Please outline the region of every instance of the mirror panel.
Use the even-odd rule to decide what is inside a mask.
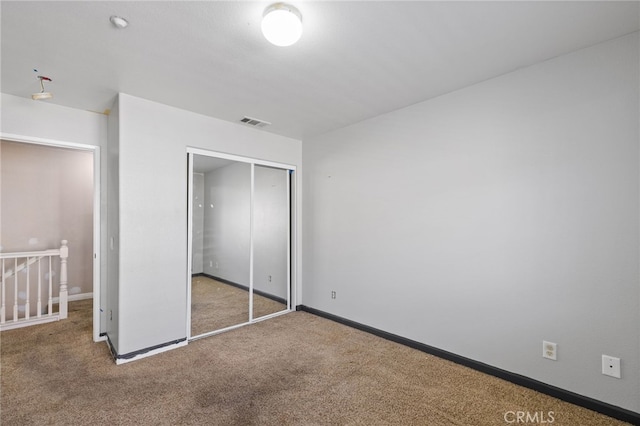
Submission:
[[[190,338],[204,336],[230,327],[246,324],[269,315],[289,311],[291,290],[290,284],[291,174],[288,169],[254,164],[239,158],[191,153],[190,195],[192,204],[190,208],[191,250],[191,308]]]
[[[191,300],[191,336],[196,336],[236,325],[249,322],[249,296],[251,197],[251,164],[198,155],[193,155],[192,232],[192,277]]]
[[[289,234],[290,224],[289,181],[289,170],[255,165],[254,172],[253,223],[253,318],[258,318],[288,309],[289,289]]]

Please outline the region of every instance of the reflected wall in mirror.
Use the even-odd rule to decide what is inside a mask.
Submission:
[[[281,169],[255,165],[254,173],[253,222],[253,251],[254,255],[253,272],[253,317],[257,318],[288,309],[289,289],[289,231],[290,227],[289,188],[289,171]]]
[[[258,318],[288,310],[290,301],[290,172],[285,169],[254,165],[248,162],[236,161],[204,155],[191,154],[192,161],[191,190],[191,322],[190,337],[200,336],[230,327],[246,323]]]
[[[213,157],[193,155],[192,229],[191,335],[194,336],[248,322],[249,318],[249,295],[248,291],[250,274],[251,164],[231,161]]]

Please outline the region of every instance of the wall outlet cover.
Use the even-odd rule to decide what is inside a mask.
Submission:
[[[621,378],[620,358],[610,356],[606,355],[602,355],[602,374],[617,378]]]
[[[544,341],[543,342],[543,352],[542,356],[545,358],[553,360],[557,360],[557,344],[552,342]]]

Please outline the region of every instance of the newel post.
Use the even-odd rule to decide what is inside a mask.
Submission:
[[[68,313],[68,309],[67,304],[68,304],[67,275],[67,265],[68,251],[67,240],[61,240],[60,254],[61,266],[60,270],[59,305],[59,318],[63,319],[67,318]]]

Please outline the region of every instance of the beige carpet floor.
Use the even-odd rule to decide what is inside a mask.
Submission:
[[[553,411],[554,425],[622,425],[618,421],[467,368],[304,312],[295,312],[190,343],[185,347],[120,366],[115,365],[104,342],[91,342],[91,301],[71,302],[69,320],[0,333],[0,424],[5,425],[431,425],[506,425],[505,413],[519,411],[546,413]]]
[[[204,276],[199,276],[192,279],[191,335],[195,336],[231,326],[248,322],[249,318],[249,292]],[[254,293],[253,308],[253,317],[257,318],[277,312],[286,310],[286,305]]]

